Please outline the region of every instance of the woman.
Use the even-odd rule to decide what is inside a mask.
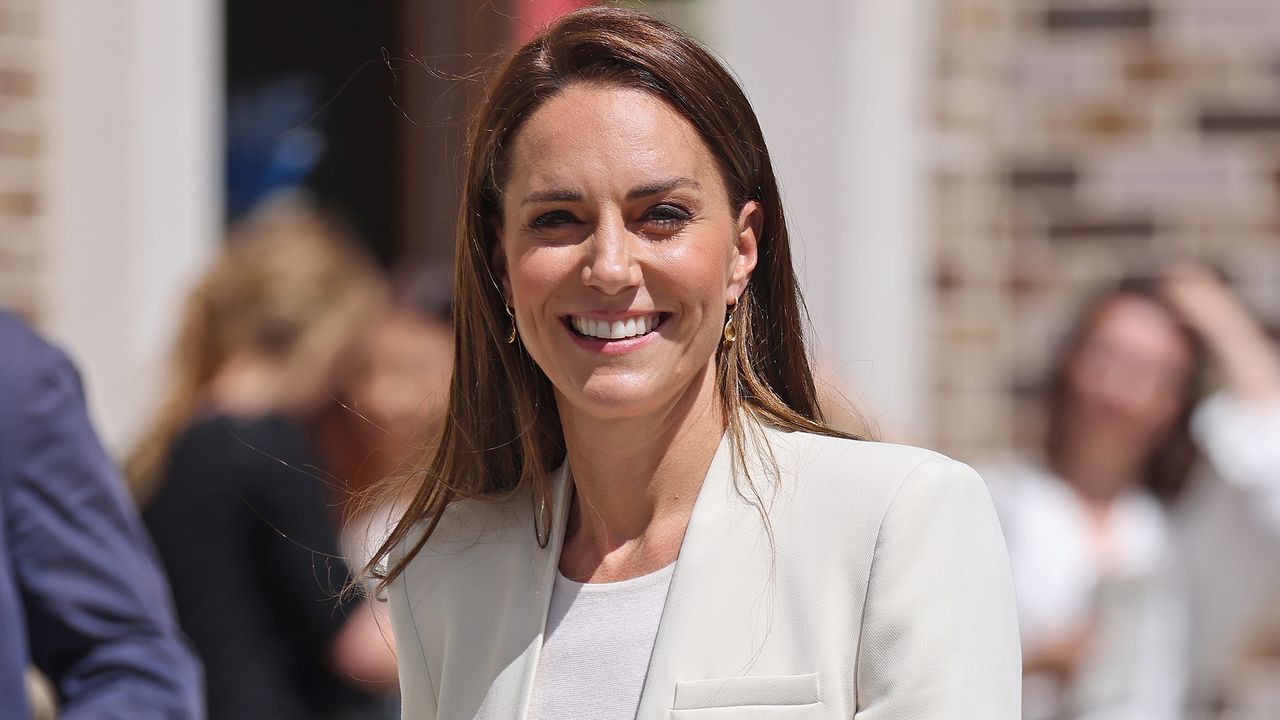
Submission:
[[[205,662],[209,718],[376,718],[386,703],[377,696],[394,686],[394,660],[368,607],[350,601],[337,608],[333,599],[349,579],[339,555],[335,513],[303,425],[323,403],[352,343],[380,309],[381,283],[372,265],[350,247],[342,233],[318,217],[288,211],[268,212],[247,221],[232,234],[226,250],[189,298],[176,357],[176,380],[153,427],[129,462],[129,476],[171,581],[180,623]]]
[[[1193,582],[1217,597],[1242,583],[1206,581],[1205,566],[1238,564],[1249,542],[1219,537],[1227,525],[1242,530],[1255,520],[1265,523],[1269,495],[1280,495],[1280,455],[1270,448],[1280,447],[1280,368],[1259,329],[1211,274],[1196,266],[1180,266],[1157,280],[1127,280],[1088,305],[1050,376],[1047,433],[1043,457],[1023,459],[986,469],[1008,539],[1018,594],[1025,659],[1024,717],[1028,718],[1159,718],[1182,715],[1177,694],[1190,659],[1183,644],[1189,617],[1186,589]],[[1201,449],[1228,485],[1254,488],[1254,513],[1235,505],[1232,519],[1213,509],[1223,481],[1197,477],[1190,471]],[[1202,367],[1211,359],[1224,371],[1225,392],[1197,407]],[[1191,564],[1208,546],[1215,558],[1193,572]],[[1215,642],[1195,642],[1203,655]],[[1217,603],[1195,602],[1202,611]],[[1206,510],[1221,517],[1209,521]]]
[[[822,424],[802,339],[801,311],[778,191],[757,121],[737,83],[702,47],[661,21],[619,9],[593,8],[570,14],[515,53],[493,86],[473,131],[458,241],[455,290],[456,358],[445,433],[408,513],[381,550],[398,646],[405,718],[937,718],[1016,718],[1020,667],[1014,604],[1004,543],[982,481],[969,468],[926,450],[848,440]]]
[[[416,272],[393,293],[393,306],[368,328],[354,367],[337,383],[335,397],[314,424],[314,435],[332,473],[340,479],[348,499],[342,536],[345,558],[358,571],[386,538],[413,492],[412,471],[434,446],[444,419],[453,357],[453,332],[451,316],[451,267],[438,266]]]
[[[1142,608],[1167,546],[1168,527],[1161,500],[1170,500],[1184,484],[1193,455],[1188,424],[1201,363],[1199,343],[1161,299],[1157,282],[1131,279],[1088,305],[1050,374],[1047,397],[1048,424],[1043,457],[1022,458],[982,469],[991,486],[1009,545],[1018,595],[1025,664],[1024,715],[1028,720],[1078,716],[1101,706],[1129,702],[1117,688],[1133,686],[1134,659],[1123,655],[1139,646]]]

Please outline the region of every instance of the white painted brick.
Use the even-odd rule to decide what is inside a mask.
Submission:
[[[1280,248],[1273,239],[1265,239],[1260,242],[1237,248],[1229,256],[1227,266],[1232,278],[1238,282],[1239,291],[1252,311],[1259,314],[1266,323],[1272,326],[1280,326]]]
[[[0,155],[0,192],[31,191],[39,191],[42,182],[40,162],[31,158]]]
[[[1011,92],[1035,98],[1060,98],[1082,99],[1113,94],[1120,91],[1118,59],[1111,43],[1072,43],[1060,41],[1043,40],[1039,42],[1031,42],[1015,48],[1007,66],[1008,79]]]
[[[40,74],[47,59],[44,56],[44,46],[38,38],[28,38],[0,35],[0,67],[33,72]]]
[[[1273,0],[1164,0],[1160,5],[1158,33],[1162,40],[1174,46],[1193,48],[1212,46],[1240,47],[1245,44],[1275,47],[1280,36],[1280,3]]]
[[[0,103],[0,130],[11,132],[38,133],[41,128],[41,117],[37,103],[7,99]]]
[[[1186,147],[1169,147],[1135,143],[1134,147],[1090,153],[1082,163],[1083,171],[1081,197],[1085,203],[1104,209],[1151,209],[1168,211],[1207,208],[1245,211],[1269,206],[1272,193],[1267,182],[1267,168],[1258,153],[1235,147],[1206,148]]]

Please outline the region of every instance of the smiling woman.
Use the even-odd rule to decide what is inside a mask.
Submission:
[[[556,388],[562,423],[570,407],[594,418],[617,415],[631,418],[693,404],[712,405],[713,384],[692,382],[697,375],[709,374],[728,308],[735,306],[755,266],[761,213],[759,201],[749,200],[733,208],[713,157],[691,124],[664,101],[647,92],[595,82],[584,82],[568,87],[547,102],[527,121],[516,138],[501,208],[500,241],[494,245],[494,267],[513,306],[520,337],[527,352]],[[677,402],[679,394],[705,392],[706,399]],[[640,421],[658,427],[651,416]]]
[[[457,353],[445,433],[408,511],[373,561],[391,601],[406,718],[1017,718],[1020,662],[1008,557],[983,483],[969,468],[927,450],[855,440],[824,425],[804,347],[803,315],[778,188],[755,114],[730,74],[693,40],[652,17],[595,7],[568,15],[516,52],[493,84],[473,131],[457,244]]]

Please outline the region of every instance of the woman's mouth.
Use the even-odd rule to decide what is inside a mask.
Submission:
[[[621,340],[644,336],[656,330],[665,319],[666,313],[653,313],[655,314],[635,316],[613,321],[571,315],[566,318],[567,324],[575,335],[587,339],[609,341]]]

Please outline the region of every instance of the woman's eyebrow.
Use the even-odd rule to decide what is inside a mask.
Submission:
[[[700,183],[692,178],[684,177],[677,177],[644,184],[632,188],[625,197],[628,201],[660,194],[679,188],[701,189]],[[582,202],[585,196],[580,191],[566,188],[554,188],[530,193],[523,199],[522,204],[527,204],[547,202]]]
[[[546,202],[581,202],[583,199],[583,194],[576,190],[558,188],[533,192],[526,196],[521,204],[526,204]]]
[[[628,193],[625,199],[633,200],[663,193],[679,188],[701,189],[701,185],[695,179],[684,177],[677,177],[633,187]]]

